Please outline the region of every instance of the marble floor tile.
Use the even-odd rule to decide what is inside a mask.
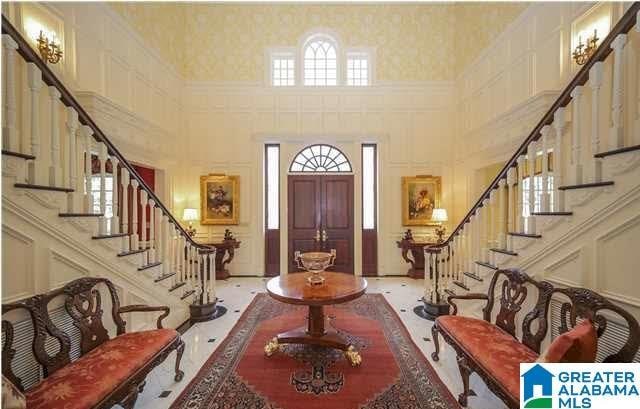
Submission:
[[[257,293],[265,291],[265,279],[256,277],[235,277],[217,283],[217,293],[228,313],[216,320],[194,325],[183,335],[186,347],[181,366],[186,375],[181,382],[174,382],[173,377],[173,366],[175,362],[175,355],[171,356],[148,376],[146,386],[136,405],[136,409],[167,409],[193,378],[212,353],[222,342]],[[382,293],[399,316],[411,335],[413,340],[435,369],[438,375],[456,397],[462,390],[461,382],[453,350],[441,339],[441,357],[439,362],[433,362],[430,356],[434,349],[431,334],[432,322],[421,318],[414,314],[413,310],[422,294],[422,281],[403,277],[368,278],[368,293]],[[483,381],[476,375],[471,376],[471,386],[478,396],[469,398],[469,409],[502,409],[507,407],[488,390]],[[159,397],[163,392],[168,393],[167,397]]]

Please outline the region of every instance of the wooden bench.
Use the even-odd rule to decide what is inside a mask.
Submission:
[[[169,315],[170,309],[165,306],[130,305],[121,307],[116,289],[111,282],[103,278],[82,278],[71,282],[61,288],[2,306],[2,329],[4,337],[2,348],[2,374],[25,393],[28,409],[81,408],[108,408],[118,404],[127,409],[132,408],[144,386],[147,374],[155,367],[164,361],[173,350],[177,352],[174,377],[177,382],[183,379],[183,373],[179,367],[185,344],[175,329],[162,329],[162,320]],[[161,312],[157,320],[157,329],[126,333],[126,323],[120,315],[132,312]],[[103,320],[103,303],[110,309],[112,324]],[[111,327],[116,336],[111,339],[107,327]],[[34,361],[28,365],[24,363],[28,355]],[[111,296],[104,297],[105,292]]]
[[[629,313],[595,292],[585,288],[555,288],[548,282],[534,280],[526,274],[517,270],[499,270],[494,273],[487,294],[477,293],[449,296],[448,301],[452,308],[452,315],[437,317],[432,329],[435,351],[432,355],[434,362],[439,360],[439,334],[455,349],[464,390],[457,399],[462,406],[467,406],[468,396],[476,395],[469,387],[469,377],[474,372],[478,374],[492,391],[511,408],[519,408],[519,364],[533,362],[539,357],[541,345],[548,333],[550,304],[552,299],[561,303],[559,333],[566,332],[575,326],[578,319],[590,319],[596,327],[599,340],[603,337],[609,321],[615,317],[616,322],[627,324],[628,336],[617,352],[603,356],[602,362],[631,362],[636,354],[640,345],[640,331],[637,320]],[[482,300],[486,302],[483,312],[483,319],[457,316],[456,300]],[[499,283],[499,309],[492,323],[492,315]],[[523,314],[520,340],[516,334],[516,319]],[[526,305],[528,295],[536,291],[538,296],[531,296]]]

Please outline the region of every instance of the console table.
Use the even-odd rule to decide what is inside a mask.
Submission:
[[[408,270],[408,276],[415,279],[424,278],[424,270],[425,266],[424,253],[424,246],[435,244],[438,242],[429,240],[421,241],[417,241],[411,238],[411,239],[404,238],[401,240],[397,241],[397,247],[401,249],[402,253],[402,258],[411,266]],[[409,253],[411,253],[411,257],[409,257]]]
[[[220,242],[208,243],[202,243],[216,248],[216,254],[215,258],[216,266],[216,280],[226,280],[229,276],[229,272],[226,268],[226,265],[230,263],[233,259],[235,254],[235,249],[239,249],[241,242],[234,239],[228,239]]]

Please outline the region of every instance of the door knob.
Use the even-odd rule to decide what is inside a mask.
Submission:
[[[316,232],[315,237],[315,241],[321,241],[321,234],[319,229],[317,229]]]
[[[326,230],[323,229],[322,234],[322,242],[327,241],[328,237]]]

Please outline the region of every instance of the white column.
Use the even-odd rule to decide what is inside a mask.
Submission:
[[[140,203],[141,223],[140,232],[141,230],[140,244],[139,242],[141,248],[149,248],[149,239],[147,231],[147,213],[148,193],[144,189],[140,189]],[[145,252],[145,257],[148,256]]]
[[[505,218],[508,217],[506,213],[506,209],[507,201],[506,192],[505,188],[507,184],[507,180],[504,178],[500,180],[498,186],[498,222],[497,247],[504,250],[507,246],[506,241],[506,222]]]
[[[59,111],[58,102],[61,96],[61,94],[55,86],[49,86],[50,108],[50,122],[49,126],[50,130],[50,152],[51,150],[49,173],[49,186],[62,186],[62,169],[60,165],[60,136]]]
[[[599,119],[600,113],[600,91],[603,81],[603,62],[596,62],[589,71],[589,84],[591,88],[592,97],[591,112],[591,151],[592,155],[599,153],[601,148],[600,143],[600,123]],[[591,173],[594,182],[602,182],[602,159],[592,157],[590,161],[593,167]]]
[[[155,202],[152,198],[148,200],[149,206],[149,212],[150,216],[149,227],[149,231],[147,247],[149,248],[148,253],[148,263],[152,263],[156,262],[156,257],[155,230],[156,232],[155,225],[156,214],[155,207]]]
[[[517,179],[517,173],[515,167],[509,167],[507,174],[508,195],[507,196],[507,233],[512,232],[517,232],[514,226],[515,222],[515,195]],[[507,249],[512,252],[514,248],[513,241],[513,236],[507,234],[506,243]]]
[[[27,179],[29,184],[40,184],[40,164],[43,158],[39,158],[40,152],[40,105],[39,96],[42,85],[41,72],[34,63],[27,63],[27,72],[28,84],[30,91],[30,133],[31,155],[35,156],[36,160],[27,161]]]
[[[583,86],[577,86],[571,91],[572,103],[572,138],[571,161],[571,167],[573,175],[574,184],[579,184],[583,183],[582,174],[581,146],[582,132],[582,110],[581,97],[583,93]]]
[[[132,192],[132,199],[131,197],[132,205],[132,227],[131,246],[131,250],[139,250],[139,241],[140,237],[138,233],[138,190],[139,182],[135,178],[131,178]]]
[[[120,184],[118,181],[118,170],[119,160],[114,155],[110,158],[112,165],[112,185],[113,189],[112,198],[112,203],[113,215],[111,221],[111,228],[110,230],[111,234],[116,234],[120,233],[119,202],[119,190]]]
[[[18,45],[9,34],[2,34],[2,46],[3,52],[2,59],[3,63],[2,67],[5,75],[2,89],[3,93],[2,97],[3,101],[2,121],[2,144],[3,148],[11,151],[18,152],[20,148],[18,132],[16,125],[17,99],[16,98],[16,80],[15,76],[16,68],[15,51],[18,47]]]
[[[562,144],[565,125],[565,113],[564,108],[560,107],[555,111],[553,125],[555,129],[555,135],[553,157],[553,173],[554,179],[553,183],[554,187],[554,211],[559,212],[564,211],[564,191],[559,190],[558,187],[562,186],[563,182],[563,165]]]
[[[76,194],[78,186],[77,181],[78,166],[77,139],[76,133],[79,125],[78,120],[78,115],[76,111],[73,107],[66,107],[67,115],[66,127],[67,133],[67,138],[69,142],[69,155],[68,159],[69,173],[68,187],[76,190],[67,194],[67,209],[68,213],[77,213],[76,202]]]
[[[535,216],[532,214],[535,210],[535,185],[534,181],[535,177],[535,170],[536,148],[536,142],[532,141],[528,147],[529,175],[529,193],[528,197],[529,207],[529,217],[527,221],[527,226],[528,230],[527,233],[532,234],[536,234],[536,227]]]
[[[128,213],[129,193],[128,195],[130,178],[128,169],[122,166],[121,173],[122,196],[121,199],[121,211],[122,233],[128,234],[122,238],[122,252],[127,252],[131,250],[130,243],[131,241],[129,231],[129,220]]]
[[[549,166],[548,160],[549,140],[549,135],[551,131],[551,127],[549,125],[545,125],[541,130],[541,141],[540,139],[542,154],[541,192],[540,211],[543,212],[550,212],[549,203],[550,193],[548,188],[549,178],[548,170]]]
[[[85,193],[83,197],[83,211],[86,213],[93,213],[93,196],[91,192],[92,164],[92,158],[91,153],[92,141],[91,141],[93,133],[91,127],[84,125],[81,128],[84,148],[84,176],[83,180]]]
[[[102,235],[106,234],[107,230],[107,225],[108,221],[106,215],[106,171],[107,151],[107,147],[104,143],[100,142],[98,145],[99,156],[100,166],[100,212],[104,215],[100,218],[99,227],[99,234]]]
[[[523,185],[524,183],[524,166],[525,156],[521,154],[517,159],[517,184],[518,188],[516,192],[516,212],[514,220],[515,222],[515,231],[521,233],[525,231],[523,211],[524,207],[523,199],[524,193]]]
[[[612,149],[622,148],[624,145],[624,139],[623,124],[624,120],[623,113],[624,89],[624,74],[623,70],[624,62],[624,48],[627,38],[626,34],[619,34],[611,44],[611,48],[614,54],[613,71],[612,98],[612,112],[611,110],[612,126],[610,131],[609,148]]]

